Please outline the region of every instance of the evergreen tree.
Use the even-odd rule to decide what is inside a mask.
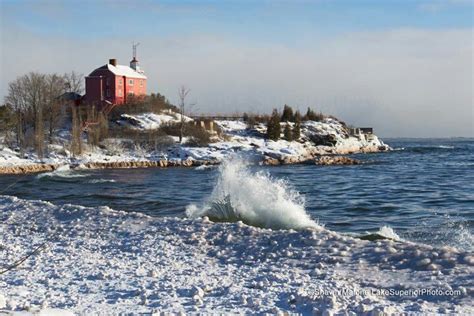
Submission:
[[[293,140],[293,136],[292,131],[290,125],[291,124],[286,123],[284,130],[284,139],[288,141],[292,141]]]
[[[307,110],[307,111],[304,117],[305,122],[307,120],[313,120],[313,119],[315,115],[314,110],[313,112],[309,106]]]
[[[284,107],[283,112],[281,117],[281,121],[284,122],[290,122],[294,121],[293,109],[289,106],[285,104]]]
[[[280,123],[280,117],[277,110],[275,109],[274,109],[271,116],[269,121],[267,124],[267,138],[275,141],[279,139],[280,137],[281,132]]]
[[[298,120],[301,124],[302,119],[303,119],[301,114],[299,110],[297,110],[294,114],[294,122],[298,122]]]
[[[293,140],[294,140],[298,141],[301,135],[301,115],[298,110],[295,114],[295,124],[293,128],[292,135]]]
[[[303,120],[308,121],[306,120],[317,121],[321,121],[324,119],[324,115],[321,112],[317,113],[310,108],[308,107],[307,113],[306,114],[303,119]]]

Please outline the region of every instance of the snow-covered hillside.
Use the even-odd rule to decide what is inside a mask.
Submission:
[[[130,115],[132,114],[122,114],[121,119],[117,121],[118,125],[127,126],[134,129],[141,129],[148,130],[157,129],[163,125],[169,123],[176,123],[181,122],[181,114],[170,111],[166,111],[160,114],[152,113],[145,113]],[[192,118],[184,116],[184,121],[188,122],[192,121]]]

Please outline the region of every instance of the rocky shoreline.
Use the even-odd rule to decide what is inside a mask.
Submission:
[[[0,174],[26,174],[33,173],[50,172],[55,170],[61,165],[55,164],[32,164],[31,165],[27,165],[5,166],[0,166]]]
[[[97,146],[85,146],[82,154],[74,158],[64,145],[52,144],[48,146],[47,155],[40,160],[34,151],[22,152],[18,148],[0,147],[0,174],[22,174],[46,172],[50,172],[59,168],[76,169],[107,169],[140,168],[195,167],[206,165],[215,165],[225,161],[228,157],[239,153],[255,164],[271,166],[297,164],[336,165],[354,165],[362,162],[344,156],[357,153],[369,153],[389,151],[390,147],[372,133],[352,135],[344,123],[334,118],[326,118],[322,121],[307,121],[302,124],[300,137],[296,140],[287,140],[282,138],[277,140],[270,140],[265,137],[267,127],[262,123],[250,129],[244,121],[216,121],[222,134],[206,145],[194,146],[186,143],[169,145],[165,148],[146,149],[139,146],[129,139],[111,138]]]
[[[221,162],[214,160],[189,160],[169,160],[147,161],[98,162],[91,162],[79,164],[39,164],[8,166],[0,166],[0,174],[24,174],[48,172],[54,171],[63,166],[67,165],[72,169],[80,170],[85,169],[124,169],[147,168],[189,167],[197,167],[205,165],[217,165]],[[288,157],[284,159],[279,159],[265,156],[263,160],[258,163],[261,165],[275,166],[279,165],[300,164],[331,165],[357,165],[363,162],[346,156],[331,156],[309,157]]]
[[[81,164],[35,164],[19,166],[0,166],[0,174],[23,174],[49,172],[54,171],[63,166],[68,166],[72,169],[80,170],[85,169],[123,169],[146,168],[156,168],[179,167],[195,167],[205,165],[215,165],[219,163],[216,161],[200,161],[192,160],[174,161],[160,160],[158,161],[133,161],[111,162],[92,162]]]

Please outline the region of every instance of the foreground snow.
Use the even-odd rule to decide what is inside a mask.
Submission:
[[[48,241],[46,249],[31,257],[18,267],[0,276],[0,305],[4,297],[7,310],[36,310],[47,307],[65,309],[84,315],[163,311],[184,312],[200,311],[217,313],[241,312],[245,313],[286,311],[317,314],[344,312],[351,314],[410,311],[415,312],[454,313],[473,314],[472,299],[474,282],[472,278],[474,258],[471,254],[451,248],[436,248],[411,243],[388,240],[373,242],[350,238],[317,226],[298,231],[257,228],[240,223],[213,223],[206,219],[153,218],[140,214],[115,211],[108,208],[89,208],[71,205],[57,206],[47,202],[22,200],[14,197],[0,196],[1,231],[0,238],[2,268],[28,253],[43,242]],[[438,292],[416,293],[421,290]]]
[[[38,159],[33,152],[22,154],[7,147],[0,145],[0,167],[11,167],[44,163],[58,165],[78,165],[90,163],[128,162],[135,161],[187,161],[185,160],[212,162],[221,162],[234,153],[238,152],[252,160],[260,162],[270,159],[283,163],[296,163],[310,160],[319,155],[332,154],[347,154],[361,152],[373,152],[389,149],[376,135],[363,134],[355,136],[348,135],[344,124],[334,118],[327,118],[321,122],[306,121],[301,125],[301,136],[299,140],[290,142],[285,140],[271,141],[264,138],[266,128],[262,123],[251,129],[247,129],[246,123],[241,121],[215,121],[216,125],[224,132],[206,147],[192,147],[176,143],[178,138],[174,138],[175,143],[165,147],[160,150],[148,151],[140,147],[131,145],[131,140],[123,139],[107,139],[98,147],[90,148],[84,145],[84,153],[79,157],[73,157],[69,151],[60,145],[48,145],[46,158]],[[179,120],[179,114],[162,114],[145,113],[133,115],[125,115],[126,120],[121,124],[129,124],[131,128],[144,130],[157,128],[163,124]],[[67,134],[64,138],[59,138],[60,143],[67,144]]]

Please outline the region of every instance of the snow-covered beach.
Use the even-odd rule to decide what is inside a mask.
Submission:
[[[474,258],[469,254],[450,248],[437,249],[432,247],[388,240],[372,242],[345,237],[319,227],[298,231],[261,229],[241,224],[213,223],[205,219],[194,220],[173,218],[156,219],[104,209],[93,209],[70,205],[61,207],[38,201],[26,201],[10,197],[2,197],[3,230],[2,235],[2,262],[11,262],[28,253],[37,245],[48,240],[45,249],[14,270],[4,273],[0,282],[5,304],[2,308],[33,311],[51,307],[65,309],[84,315],[134,312],[141,313],[162,311],[179,312],[265,312],[274,313],[285,310],[294,312],[319,314],[351,312],[355,314],[374,313],[419,312],[473,314],[472,294],[465,289],[471,287]]]
[[[48,313],[52,309],[59,313],[72,312],[80,315],[165,312],[206,313],[273,313],[283,312],[322,315],[342,314],[359,315],[377,315],[399,313],[474,314],[472,295],[474,264],[472,253],[451,247],[435,247],[402,240],[389,228],[383,227],[377,234],[385,238],[373,241],[354,238],[324,228],[306,213],[303,198],[282,181],[276,181],[262,173],[251,173],[240,160],[220,166],[220,176],[212,194],[199,205],[189,205],[186,218],[167,217],[157,218],[138,213],[117,211],[106,207],[93,208],[67,204],[62,206],[35,200],[29,201],[9,196],[0,196],[2,271],[0,282],[0,309]],[[8,270],[9,266],[38,248],[40,250],[15,268]],[[213,222],[209,218],[234,222]]]

